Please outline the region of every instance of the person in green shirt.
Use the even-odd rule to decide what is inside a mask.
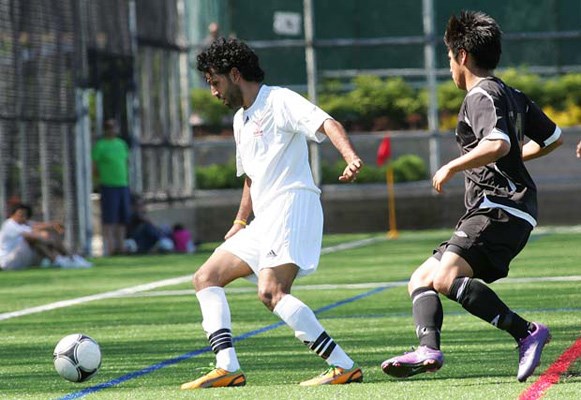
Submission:
[[[95,180],[99,185],[101,197],[100,199],[103,242],[103,255],[111,255],[123,253],[123,245],[130,214],[130,197],[128,173],[129,148],[125,141],[118,137],[118,129],[115,119],[109,119],[104,122],[104,135],[95,144],[92,150],[93,170]]]

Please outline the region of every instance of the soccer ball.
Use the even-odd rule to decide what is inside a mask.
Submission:
[[[65,379],[72,382],[83,382],[93,377],[98,371],[101,365],[101,352],[98,343],[90,337],[79,333],[69,335],[62,338],[57,344],[53,353],[53,359],[55,368],[59,375]]]

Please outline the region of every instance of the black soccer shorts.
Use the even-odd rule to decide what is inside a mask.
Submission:
[[[434,257],[440,260],[444,251],[451,251],[459,255],[467,261],[474,273],[474,278],[478,278],[488,283],[493,282],[508,275],[510,263],[526,245],[533,227],[524,220],[514,216],[499,208],[489,208],[476,210],[463,216],[458,223],[453,236],[434,250]]]

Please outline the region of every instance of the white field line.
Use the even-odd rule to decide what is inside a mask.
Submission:
[[[192,290],[168,291],[153,292],[148,294],[142,293],[163,287],[177,285],[191,281],[192,275],[190,274],[184,276],[168,279],[102,293],[47,304],[15,311],[0,314],[0,321],[32,314],[44,312],[99,300],[129,296],[145,296],[182,295],[190,295],[196,293]],[[408,282],[387,282],[352,284],[328,285],[297,285],[292,287],[297,290],[332,290],[341,288],[348,289],[363,289],[381,287],[386,287],[405,286]],[[339,251],[361,247],[386,240],[386,236],[379,236],[323,248],[320,254],[327,254]],[[529,282],[570,281],[577,281],[581,280],[581,276],[566,276],[560,277],[516,278],[507,278],[501,281],[506,283]],[[227,292],[236,293],[254,292],[256,290],[253,286],[246,288],[229,288]]]
[[[533,230],[532,235],[540,234],[538,235],[551,234],[562,234],[581,233],[581,225],[575,225],[571,226],[545,226],[537,227]]]
[[[86,296],[73,299],[60,301],[39,306],[24,309],[17,311],[4,313],[0,314],[0,321],[8,319],[57,309],[94,301],[125,296],[137,293],[155,289],[166,286],[170,286],[180,284],[186,282],[193,277],[190,275],[168,279],[113,291]]]
[[[24,309],[12,312],[8,312],[0,314],[0,321],[23,316],[72,306],[89,302],[132,295],[167,286],[171,286],[181,284],[192,280],[192,274],[189,275],[168,279],[116,290],[77,298],[73,299],[60,301],[39,306]],[[322,249],[321,253],[326,254],[338,251],[364,246],[381,241],[386,240],[384,236],[380,236],[328,247]]]
[[[360,289],[370,289],[407,286],[408,281],[393,281],[391,282],[375,282],[352,284],[326,284],[304,285],[293,285],[293,290],[304,290],[308,291],[315,290]],[[513,283],[560,282],[570,282],[581,281],[581,274],[574,276],[538,277],[504,278],[494,284]],[[176,296],[188,296],[195,295],[195,290],[191,289],[175,290],[159,291],[144,293],[129,294],[128,297],[153,297]],[[241,287],[237,288],[226,288],[227,293],[251,293],[256,292],[256,287]]]

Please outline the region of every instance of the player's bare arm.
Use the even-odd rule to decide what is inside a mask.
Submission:
[[[47,222],[31,222],[31,225],[34,231],[53,230],[57,233],[62,234],[64,233],[64,227],[62,223],[55,221],[49,221]]]
[[[522,156],[524,161],[530,160],[544,156],[548,154],[563,144],[562,136],[554,142],[547,146],[543,147],[531,140],[524,145],[522,149]],[[579,146],[577,150],[579,151]],[[579,152],[578,156],[579,158]]]
[[[22,234],[22,236],[29,244],[40,243],[46,242],[46,238],[41,235],[40,233],[36,232],[32,231],[34,232],[27,232]]]
[[[508,154],[510,147],[509,143],[501,139],[495,139],[493,140],[483,140],[471,151],[451,161],[439,169],[435,174],[433,178],[433,187],[439,192],[443,192],[443,185],[447,182],[458,172],[487,165],[495,161]]]
[[[577,145],[576,150],[576,154],[577,158],[581,158],[581,140]]]
[[[242,195],[238,212],[237,213],[232,226],[226,234],[224,238],[225,240],[229,238],[245,227],[252,211],[252,202],[250,194],[250,188],[252,181],[250,178],[246,177],[244,183]]]
[[[347,163],[348,164],[343,173],[338,179],[342,182],[351,182],[355,180],[360,171],[363,166],[363,162],[357,154],[346,132],[341,123],[333,119],[326,119],[318,130],[323,133],[328,137]]]

